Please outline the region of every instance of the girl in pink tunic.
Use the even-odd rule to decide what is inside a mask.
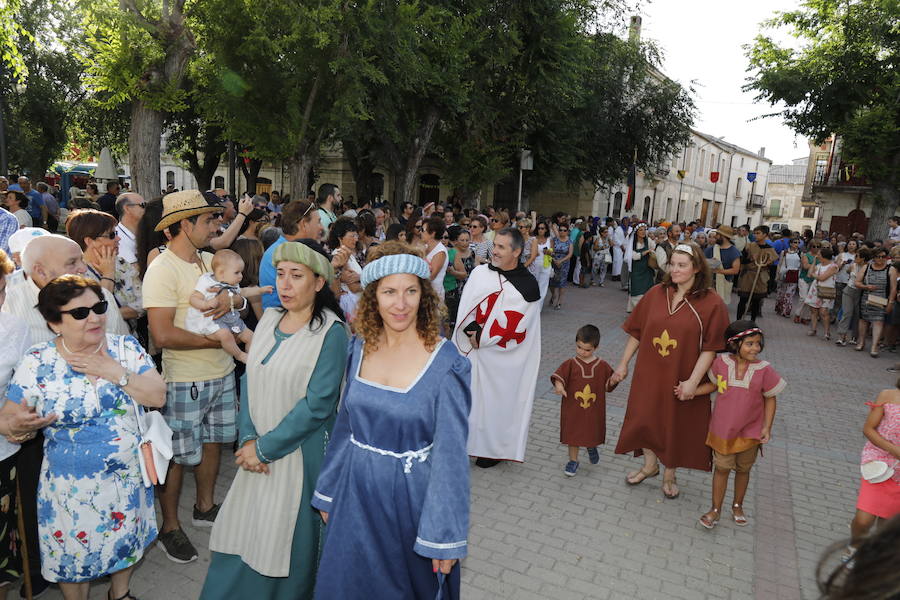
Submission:
[[[776,406],[776,397],[787,385],[770,363],[757,359],[764,346],[763,334],[753,321],[740,320],[730,324],[725,332],[726,352],[717,356],[708,372],[709,382],[698,389],[697,393],[717,393],[707,436],[706,443],[713,450],[714,468],[711,510],[700,517],[699,524],[710,530],[718,523],[731,471],[735,471],[734,498],[732,509],[734,524],[744,526],[748,521],[742,507],[750,476],[750,471],[756,459],[760,445],[770,441]]]
[[[872,408],[863,428],[867,441],[863,449],[861,459],[862,464],[874,461],[881,461],[887,464],[888,468],[895,466],[892,476],[885,481],[873,483],[861,478],[856,514],[851,524],[851,544],[845,556],[849,558],[868,533],[877,518],[889,519],[900,513],[900,433],[900,379],[895,386],[899,389],[882,390],[874,403],[866,403]]]

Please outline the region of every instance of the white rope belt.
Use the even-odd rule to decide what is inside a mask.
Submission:
[[[382,449],[361,443],[351,433],[350,441],[355,445],[365,450],[373,452],[381,455],[403,460],[404,469],[404,473],[409,474],[411,472],[413,461],[417,459],[420,462],[424,462],[428,457],[433,446],[433,443],[425,447],[418,450],[412,450],[400,453]]]

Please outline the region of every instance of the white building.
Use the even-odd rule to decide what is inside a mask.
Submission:
[[[594,214],[618,217],[634,214],[650,223],[660,220],[676,222],[698,220],[704,225],[727,224],[735,227],[742,224],[756,225],[762,222],[762,213],[766,204],[767,188],[772,161],[764,156],[764,149],[756,153],[693,129],[690,143],[676,156],[652,173],[639,173],[637,177],[635,200],[630,208],[625,207],[628,186],[623,182],[607,191],[597,192],[594,201]],[[718,172],[718,180],[713,182],[710,175]]]
[[[801,232],[806,229],[815,229],[818,210],[816,204],[805,201],[807,182],[807,171],[808,157],[793,160],[791,165],[772,165],[770,173],[768,187],[768,201],[763,214],[764,222],[774,230],[780,230],[786,227],[793,231]]]

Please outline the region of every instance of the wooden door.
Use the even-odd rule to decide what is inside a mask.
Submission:
[[[705,227],[707,222],[708,215],[711,203],[711,200],[705,198],[702,202],[700,219],[699,220],[701,224]]]

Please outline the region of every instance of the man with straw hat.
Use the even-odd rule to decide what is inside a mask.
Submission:
[[[198,559],[197,551],[181,528],[178,511],[184,465],[194,467],[197,492],[192,521],[195,526],[212,527],[219,509],[213,497],[222,444],[230,444],[236,439],[236,400],[233,359],[212,339],[185,330],[185,319],[189,306],[189,299],[201,274],[211,271],[212,254],[203,251],[217,231],[216,213],[223,211],[221,205],[210,205],[198,190],[186,190],[164,196],[162,217],[155,229],[159,232],[167,228],[172,238],[167,248],[149,266],[143,281],[143,305],[147,310],[150,332],[156,345],[162,349],[163,374],[167,384],[167,401],[162,411],[173,432],[173,461],[170,465],[165,486],[159,495],[163,518],[159,536],[160,548],[173,562],[186,563]],[[218,307],[207,314],[216,318],[235,308],[242,310],[248,301],[237,294],[226,292],[218,297]]]

